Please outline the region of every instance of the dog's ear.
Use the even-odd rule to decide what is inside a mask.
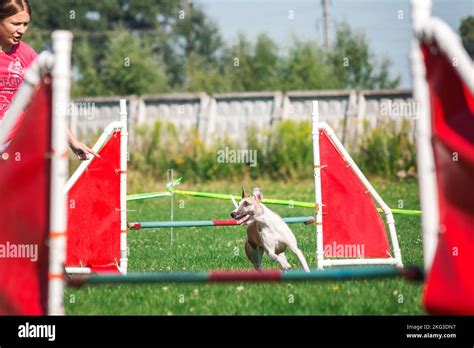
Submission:
[[[252,191],[253,191],[253,195],[256,200],[261,201],[262,201],[263,197],[263,193],[261,189],[262,188],[256,187],[254,187]]]
[[[242,199],[247,198],[245,197],[249,197],[248,196],[243,187],[242,188]]]

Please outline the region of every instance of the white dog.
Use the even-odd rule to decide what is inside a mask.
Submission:
[[[281,268],[285,270],[291,268],[284,253],[287,246],[296,255],[301,265],[307,273],[310,271],[307,263],[303,254],[297,245],[296,237],[281,217],[262,204],[263,194],[261,189],[257,187],[253,189],[253,194],[250,198],[242,189],[242,200],[239,205],[230,215],[240,223],[245,223],[247,226],[247,239],[245,245],[245,251],[247,256],[257,270],[261,269],[261,264],[263,252],[266,251],[271,260],[279,263]]]

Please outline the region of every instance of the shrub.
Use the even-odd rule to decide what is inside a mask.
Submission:
[[[397,130],[396,122],[392,121],[386,121],[370,131],[366,130],[362,139],[358,150],[354,157],[356,162],[363,172],[384,177],[401,178],[412,177],[416,175],[416,151],[414,143],[410,136],[410,121],[404,120],[401,125],[401,129]]]
[[[254,180],[261,178],[280,180],[304,179],[312,176],[313,155],[311,137],[311,124],[307,122],[296,122],[288,119],[275,124],[273,128],[263,132],[252,127],[247,130],[247,150],[256,151],[257,157],[257,166],[252,166],[248,163],[218,163],[218,151],[228,148],[232,150],[243,150],[233,141],[225,136],[214,139],[213,145],[206,146],[195,129],[178,132],[175,126],[169,123],[156,122],[153,127],[143,126],[137,129],[137,141],[131,152],[130,168],[151,175],[158,180],[162,180],[168,168],[173,168],[178,176],[183,176],[187,181],[198,182],[223,179],[228,180],[250,178]],[[356,162],[364,173],[377,176],[403,178],[416,175],[416,166],[415,147],[409,135],[409,122],[404,122],[400,130],[396,130],[395,123],[388,122],[375,129],[365,132],[358,150],[353,154]]]

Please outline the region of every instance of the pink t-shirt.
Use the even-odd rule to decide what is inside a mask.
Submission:
[[[0,120],[2,119],[14,96],[18,90],[24,79],[24,75],[27,69],[36,58],[37,54],[30,46],[25,43],[20,41],[17,45],[13,46],[11,50],[7,52],[0,52]]]
[[[7,52],[0,52],[0,119],[2,119],[5,112],[24,79],[24,74],[26,70],[36,58],[37,54],[29,45],[20,41],[17,45],[13,46],[11,50]]]

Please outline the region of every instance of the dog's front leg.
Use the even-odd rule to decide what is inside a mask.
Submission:
[[[256,270],[260,270],[261,268],[262,257],[263,255],[264,249],[258,246],[252,246],[250,242],[246,240],[245,247],[245,251],[246,255],[253,265]]]
[[[286,270],[291,269],[291,265],[288,262],[285,257],[281,257],[281,255],[277,255],[272,249],[271,253],[269,250],[268,254],[271,260],[279,263],[281,269]]]
[[[265,245],[265,243],[264,242],[264,247],[269,256],[270,259],[275,262],[279,262],[280,268],[286,270],[291,268],[291,266],[287,261],[285,256],[278,255],[275,253],[275,249],[276,245]]]
[[[288,261],[284,252],[283,252],[279,254],[278,255],[278,256],[281,260],[283,264],[285,264],[286,267],[281,267],[284,269],[290,269],[292,268]]]

